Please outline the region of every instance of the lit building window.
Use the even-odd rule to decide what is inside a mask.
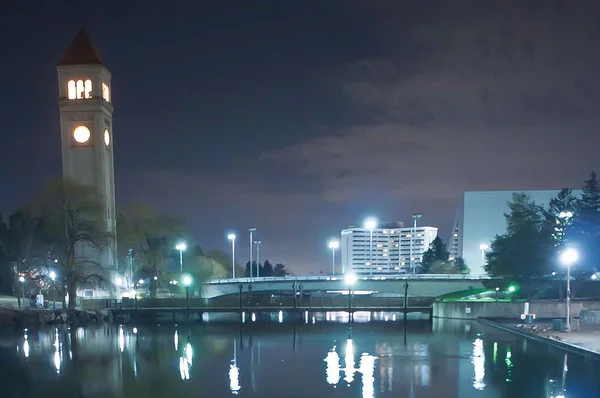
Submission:
[[[395,270],[399,270],[399,267],[394,267]]]
[[[77,97],[75,98],[79,99],[83,98],[84,94],[84,84],[83,80],[78,80],[77,83]]]
[[[404,260],[402,263],[401,261],[401,265],[404,266],[405,264]]]
[[[389,232],[387,230],[383,230],[383,233],[386,234]]]
[[[384,256],[382,257],[386,257],[389,255],[386,253],[381,254]]]
[[[75,80],[70,80],[68,83],[67,87],[68,95],[68,99],[76,99],[77,93]]]
[[[406,234],[406,237],[409,238],[411,237],[411,234]]]
[[[399,247],[399,244],[395,244],[395,247]]]
[[[85,91],[84,95],[86,99],[92,98],[92,83],[89,79],[85,81]]]
[[[421,237],[422,235],[423,234],[419,233],[418,232],[417,237]]]
[[[382,244],[377,244],[377,247],[380,248],[382,247]]]
[[[102,83],[102,95],[103,99],[107,102],[110,102],[110,90],[109,86],[105,83]]]
[[[90,130],[85,126],[79,126],[74,130],[73,135],[73,137],[76,142],[81,144],[85,143],[90,139],[91,135]]]
[[[454,237],[458,237],[458,234],[456,233],[453,234]]]
[[[449,261],[453,261],[455,258],[453,256],[449,256]]]
[[[395,232],[395,230],[391,230],[390,233],[390,234],[394,234]]]

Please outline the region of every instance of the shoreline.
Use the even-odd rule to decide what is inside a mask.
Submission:
[[[588,348],[572,341],[566,341],[565,337],[586,335],[586,332],[572,331],[568,333],[564,332],[552,331],[553,335],[541,335],[529,331],[530,329],[523,326],[517,328],[517,325],[523,325],[522,323],[514,322],[500,322],[496,320],[488,318],[478,318],[477,321],[482,324],[510,333],[517,335],[526,339],[544,344],[566,351],[580,355],[587,359],[595,360],[600,362],[600,337],[598,340],[598,348]],[[537,322],[538,327],[546,323]],[[556,339],[556,334],[560,335],[561,340]],[[600,328],[597,329],[600,333]],[[541,329],[545,331],[547,329]]]

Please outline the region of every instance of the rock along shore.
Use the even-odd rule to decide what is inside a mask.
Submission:
[[[85,326],[100,323],[104,321],[110,321],[111,314],[109,310],[94,311],[88,310],[79,310],[69,311],[61,309],[52,310],[42,309],[22,309],[0,308],[0,328],[24,328],[39,327],[45,325],[58,325],[67,324],[75,326]]]

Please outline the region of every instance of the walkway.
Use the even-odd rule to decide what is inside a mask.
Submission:
[[[528,325],[507,321],[479,319],[482,323],[511,332],[536,341],[543,342],[562,349],[593,357],[595,359],[600,360],[600,325],[581,324],[579,330],[573,325],[573,330],[569,332],[553,331],[551,325],[551,321],[546,320],[537,322],[533,325]]]

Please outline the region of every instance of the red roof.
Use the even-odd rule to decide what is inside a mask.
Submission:
[[[76,65],[101,65],[103,64],[97,52],[91,43],[90,39],[85,29],[82,28],[61,59],[58,64],[59,66]]]

